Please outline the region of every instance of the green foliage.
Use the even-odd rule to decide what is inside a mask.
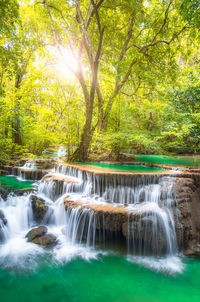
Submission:
[[[15,161],[22,157],[25,157],[30,158],[35,157],[29,151],[26,147],[15,144],[12,141],[12,139],[8,139],[2,138],[0,140],[0,165],[2,165],[6,164],[11,160]]]
[[[180,7],[181,8],[181,12],[183,15],[185,20],[189,22],[192,25],[196,27],[199,27],[200,25],[200,4],[199,0],[183,0]]]
[[[200,79],[199,51],[197,29],[200,25],[199,10],[199,1],[179,0],[170,4],[170,1],[129,1],[125,0],[109,1],[98,10],[101,27],[104,28],[103,43],[97,76],[99,88],[102,99],[100,100],[96,88],[93,105],[89,107],[80,83],[80,70],[73,73],[71,69],[76,68],[77,61],[82,70],[85,86],[90,94],[93,77],[93,71],[87,49],[82,46],[82,33],[77,21],[76,1],[47,0],[54,23],[54,29],[47,9],[42,2],[25,0],[21,1],[9,0],[0,0],[0,153],[1,163],[24,156],[40,155],[43,150],[53,145],[65,145],[70,156],[82,141],[81,133],[88,122],[87,112],[91,110],[91,141],[90,152],[99,156],[118,158],[122,152],[143,153],[198,153],[200,149]],[[88,29],[88,38],[92,46],[93,56],[99,44],[99,29],[97,19],[92,15]],[[86,21],[91,12],[92,6],[89,0],[81,0],[81,9]],[[63,56],[59,51],[59,47],[65,50]],[[133,26],[129,40],[131,19]],[[75,54],[75,60],[71,53],[72,49]],[[106,119],[106,128],[102,126]]]
[[[94,136],[92,145],[91,146],[91,152],[99,156],[108,157],[111,155],[117,156],[121,153],[133,153],[146,154],[144,153],[151,154],[157,153],[159,154],[164,152],[163,148],[158,143],[157,138],[153,137],[146,131],[140,131],[132,133],[121,132],[98,134]]]

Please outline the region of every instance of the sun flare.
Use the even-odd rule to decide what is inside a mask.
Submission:
[[[78,55],[69,48],[67,48],[61,47],[59,51],[56,47],[51,47],[49,51],[50,54],[54,61],[54,68],[57,74],[62,77],[70,79],[74,77],[74,71],[75,73],[78,69],[79,62],[78,61]]]
[[[67,78],[72,78],[74,75],[73,71],[77,71],[78,67],[78,62],[77,58],[73,52],[69,49],[65,48],[62,48],[61,51],[62,52],[58,54],[56,65],[56,69],[58,73]]]

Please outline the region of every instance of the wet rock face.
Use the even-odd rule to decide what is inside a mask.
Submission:
[[[200,198],[199,185],[195,178],[189,176],[182,178],[176,178],[174,186],[174,192],[175,205],[173,209],[175,224],[177,239],[177,243],[180,249],[184,251],[186,255],[200,255],[199,241],[200,239]]]
[[[4,214],[2,210],[0,210],[0,232],[2,228],[6,225],[7,225],[7,219],[6,219]]]
[[[41,170],[32,170],[24,168],[21,168],[20,170],[21,176],[23,179],[30,180],[30,181],[33,180],[39,180],[48,172]],[[19,171],[18,170],[15,174],[13,173],[15,175],[19,175]],[[14,167],[13,170],[14,172]]]
[[[0,197],[5,200],[7,197],[9,193],[9,192],[10,191],[0,187]]]
[[[31,188],[19,189],[15,190],[9,189],[5,189],[0,187],[0,198],[3,198],[1,199],[6,200],[9,194],[13,192],[14,190],[14,194],[18,196],[21,196],[25,194],[32,193],[34,190]]]
[[[48,230],[46,226],[40,226],[35,228],[34,228],[27,233],[25,237],[26,237],[28,242],[31,242],[40,245],[44,247],[48,247],[53,245],[56,244],[56,237],[52,234],[47,234]]]
[[[117,240],[121,239],[125,242],[126,240],[133,246],[135,251],[141,249],[144,253],[149,252],[149,254],[162,254],[167,252],[166,235],[162,226],[157,218],[151,214],[144,212],[142,215],[131,212],[124,207],[120,206],[104,205],[85,204],[80,202],[74,202],[69,198],[65,198],[65,206],[70,216],[72,209],[79,208],[80,214],[82,210],[83,215],[78,215],[79,219],[77,227],[77,238],[79,241],[81,233],[82,239],[87,240],[88,230],[86,223],[90,221],[90,226],[96,234],[95,236],[98,241],[98,234],[103,234],[106,242],[109,242],[117,237]],[[83,214],[88,212],[88,216]],[[112,238],[109,236],[113,234]],[[158,231],[155,233],[155,229]]]
[[[48,206],[45,204],[45,200],[41,198],[36,196],[37,195],[32,195],[30,196],[32,208],[34,220],[39,223],[41,223],[43,220],[48,210]]]
[[[6,219],[2,210],[0,210],[0,230],[3,225],[7,225],[7,219]]]
[[[4,240],[4,236],[3,229],[7,224],[7,219],[6,219],[4,214],[2,210],[0,210],[0,242]]]
[[[157,254],[163,254],[167,252],[167,248],[166,235],[161,225],[159,225],[159,221],[157,221],[155,216],[150,216],[152,215],[147,216],[145,215],[141,216],[135,215],[130,215],[128,220],[122,226],[122,230],[123,234],[129,242],[129,244],[134,250],[138,248],[138,249],[143,251],[143,252],[156,255]]]
[[[25,194],[33,193],[34,191],[34,189],[30,188],[26,188],[24,189],[19,189],[14,191],[15,195],[20,196],[24,195]]]

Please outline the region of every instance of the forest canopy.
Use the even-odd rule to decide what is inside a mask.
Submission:
[[[85,161],[88,157],[99,158],[111,157],[118,159],[121,153],[174,154],[196,153],[200,151],[200,59],[199,48],[200,2],[196,0],[115,0],[0,0],[0,157],[3,162],[23,156],[41,155],[43,150],[52,146],[66,146],[68,160]]]

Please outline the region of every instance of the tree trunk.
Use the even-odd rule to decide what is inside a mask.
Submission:
[[[12,133],[13,141],[15,144],[22,145],[22,136],[20,130],[20,121],[18,116],[15,116],[15,117],[12,124]]]
[[[87,160],[88,158],[88,150],[91,142],[92,136],[91,124],[92,120],[93,107],[92,105],[92,109],[90,105],[90,108],[87,108],[86,113],[86,120],[83,129],[79,146],[72,156],[70,158],[71,161],[76,161],[83,162]]]
[[[148,126],[148,130],[152,131],[153,126],[152,121],[153,115],[151,111],[149,114],[149,121]]]
[[[13,141],[15,144],[22,145],[22,139],[20,123],[20,109],[19,100],[17,97],[15,108],[15,112],[12,123],[12,135]]]

